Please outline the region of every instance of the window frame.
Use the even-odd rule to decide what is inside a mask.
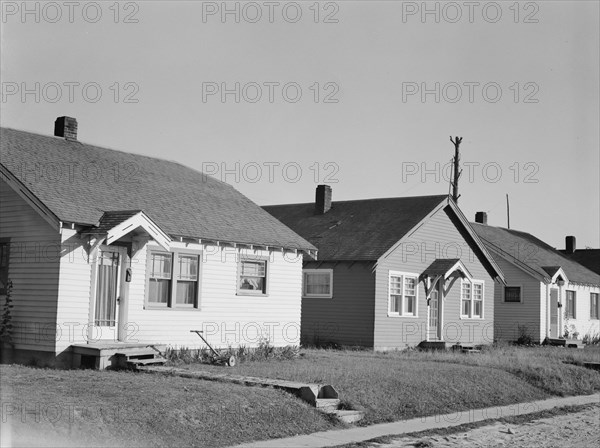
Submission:
[[[565,317],[568,319],[576,319],[576,302],[576,296],[576,291],[567,289],[566,291],[565,289]],[[571,296],[573,300],[572,301],[572,315],[570,312],[570,296]],[[570,294],[568,293],[572,293],[572,295]]]
[[[240,258],[237,264],[237,274],[235,279],[236,283],[236,295],[242,296],[267,297],[269,294],[270,280],[269,276],[270,272],[269,261],[269,257],[265,256],[261,256],[259,257],[240,257]],[[244,262],[263,262],[265,266],[264,283],[263,291],[243,289],[240,288],[240,282],[242,275],[242,266]]]
[[[593,320],[599,320],[600,318],[600,293],[590,292],[590,319]],[[595,301],[596,303],[594,308],[594,306],[593,299],[595,296]]]
[[[461,278],[460,291],[460,319],[466,319],[481,320],[485,319],[484,307],[485,305],[485,281],[473,279],[472,282]],[[479,316],[474,315],[475,305],[476,300],[474,297],[474,285],[481,285],[481,315]],[[469,310],[469,314],[463,314],[463,301],[465,300],[463,296],[463,285],[466,283],[470,285],[470,296],[469,301],[470,305]]]
[[[0,245],[5,246],[6,250],[6,268],[5,266],[6,272],[6,285],[8,285],[8,281],[10,281],[10,266],[11,244],[11,238],[0,238]],[[0,289],[0,296],[6,296],[6,288],[2,288],[4,289]],[[2,256],[2,252],[0,252],[0,257]],[[0,261],[1,264],[1,258]]]
[[[523,286],[521,285],[508,285],[503,288],[503,303],[523,303]],[[519,300],[517,301],[507,301],[506,298],[506,289],[508,288],[518,288],[519,290]]]
[[[415,273],[389,270],[388,274],[387,297],[388,295],[387,313],[388,317],[418,318],[419,288],[419,274]],[[401,279],[402,290],[400,296],[400,311],[391,311],[392,300],[391,285],[392,277],[400,277]],[[414,312],[409,315],[406,311],[407,307],[406,294],[406,278],[414,278],[415,282],[414,301]]]
[[[153,310],[178,310],[176,311],[188,310],[199,311],[200,307],[202,283],[202,250],[186,249],[175,248],[170,251],[167,251],[157,246],[152,246],[147,249],[146,271],[146,290],[144,296],[144,309]],[[152,271],[151,266],[152,256],[155,254],[171,255],[171,276],[169,290],[169,296],[166,304],[158,303],[149,301],[150,284]],[[196,284],[196,290],[193,304],[177,304],[177,291],[178,277],[180,272],[179,263],[179,256],[196,256],[198,260],[198,268]],[[183,282],[188,282],[188,280],[180,280]]]
[[[302,298],[333,298],[333,269],[302,269]],[[329,293],[325,294],[321,294],[309,293],[306,292],[306,276],[312,274],[329,274]]]

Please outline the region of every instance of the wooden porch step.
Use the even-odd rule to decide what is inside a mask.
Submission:
[[[131,359],[127,361],[127,364],[134,366],[143,365],[160,364],[164,364],[167,360],[160,356],[158,356],[153,358],[137,359]]]

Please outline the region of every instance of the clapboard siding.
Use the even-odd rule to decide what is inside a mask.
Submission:
[[[54,327],[56,320],[59,273],[59,261],[56,248],[60,247],[60,236],[58,231],[54,229],[24,200],[4,181],[0,179],[0,238],[10,238],[9,278],[13,281],[13,338],[16,349],[47,351],[53,352],[55,348]]]
[[[427,309],[426,298],[423,282],[418,283],[418,317],[388,317],[388,279],[390,270],[420,274],[437,258],[460,258],[463,263],[475,279],[484,282],[484,319],[460,319],[460,280],[454,283],[443,303],[443,318],[442,337],[446,342],[477,344],[493,342],[494,291],[495,283],[452,220],[446,208],[440,210],[428,219],[423,224],[388,256],[379,260],[376,270],[375,287],[375,336],[374,345],[375,349],[403,348],[409,346],[415,346],[426,339]]]
[[[519,327],[526,334],[532,336],[537,343],[544,333],[540,324],[544,315],[541,305],[540,297],[545,300],[545,293],[540,290],[541,282],[498,255],[492,254],[495,260],[504,274],[508,286],[517,286],[521,287],[522,302],[504,302],[504,286],[497,286],[495,296],[495,315],[494,330],[495,338],[501,340],[516,341],[519,337]]]
[[[373,347],[374,317],[374,306],[375,276],[372,268],[374,263],[355,263],[349,262],[317,264],[313,262],[306,262],[305,269],[314,269],[317,265],[322,269],[333,269],[333,298],[302,298],[302,340],[310,344],[325,344],[331,342],[344,345],[356,345],[368,347]]]
[[[590,293],[600,293],[600,287],[584,286],[567,282],[562,289],[561,294],[561,299],[563,306],[560,310],[562,314],[562,325],[559,331],[564,332],[564,327],[567,323],[571,333],[573,332],[572,325],[579,334],[580,339],[587,335],[596,335],[600,334],[600,321],[597,319],[592,319],[590,313]],[[566,290],[571,290],[575,292],[576,301],[575,318],[565,319],[566,303]]]
[[[302,256],[286,254],[285,258],[280,251],[256,251],[255,255],[268,257],[268,296],[249,296],[237,295],[237,279],[238,265],[232,248],[208,246],[202,259],[201,268],[200,306],[198,310],[185,310],[167,309],[163,310],[145,309],[144,302],[146,291],[146,261],[148,245],[142,245],[133,258],[131,265],[133,274],[129,289],[128,319],[130,340],[162,342],[177,347],[200,347],[204,345],[195,334],[191,334],[190,330],[203,329],[210,343],[218,347],[235,346],[257,346],[262,335],[274,346],[298,345],[300,338],[300,316],[301,306]],[[201,245],[174,243],[173,248],[201,250]]]

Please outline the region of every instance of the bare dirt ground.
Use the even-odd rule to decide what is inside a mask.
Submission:
[[[401,437],[387,443],[373,443],[365,446],[372,448],[432,447],[520,447],[563,448],[567,447],[580,448],[596,448],[600,446],[600,407],[595,406],[582,411],[535,420],[519,424],[496,423],[467,431],[443,436],[436,435],[421,437]]]

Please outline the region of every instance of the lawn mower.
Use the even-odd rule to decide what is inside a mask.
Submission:
[[[190,330],[190,332],[195,333],[199,336],[208,347],[210,351],[210,363],[215,364],[224,365],[232,367],[236,365],[236,360],[233,355],[223,354],[216,351],[208,342],[202,335],[203,331],[201,330]]]

